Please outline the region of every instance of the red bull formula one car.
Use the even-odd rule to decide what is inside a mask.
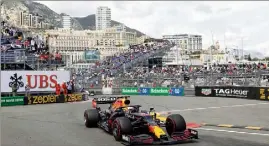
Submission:
[[[116,141],[120,141],[126,145],[142,145],[171,144],[175,144],[187,142],[191,141],[193,139],[198,139],[198,132],[195,130],[186,128],[186,123],[184,119],[181,115],[177,114],[172,114],[167,117],[161,117],[161,115],[155,112],[153,108],[147,111],[140,110],[141,105],[130,105],[130,101],[128,96],[126,97],[108,97],[94,98],[92,102],[93,109],[89,109],[85,110],[84,114],[84,118],[85,126],[89,128],[92,127],[99,127],[103,129],[109,133],[113,135]],[[105,110],[101,110],[98,104],[110,104],[109,108]],[[164,126],[166,130],[162,130]]]

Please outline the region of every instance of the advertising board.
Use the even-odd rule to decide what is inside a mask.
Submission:
[[[210,87],[204,86],[198,86],[200,87],[195,87],[195,95],[197,96],[201,96],[218,97],[228,97],[241,98],[254,99],[256,98],[256,94],[254,89],[251,93],[251,87],[246,87],[228,86],[223,87],[219,86],[214,86]]]
[[[129,87],[125,88],[122,88],[121,91],[123,95],[138,95],[139,94],[138,89],[137,87]]]
[[[150,95],[161,96],[168,96],[169,94],[169,90],[170,92],[169,88],[165,88],[162,87],[158,88],[150,88]]]
[[[70,79],[70,72],[68,71],[1,71],[1,92],[12,92],[12,87],[16,85],[17,85],[17,92],[24,92],[25,90],[25,86],[28,82],[28,86],[30,87],[30,91],[55,91],[55,88],[57,81],[61,83],[64,81],[69,81]]]
[[[24,98],[25,104],[25,105],[42,104],[48,104],[57,103],[74,102],[78,102],[83,100],[83,95],[81,94],[69,94],[67,95],[48,95],[32,96],[26,97]]]
[[[175,96],[184,96],[184,88],[182,87],[178,87],[180,88],[170,88],[169,93],[170,95]]]
[[[16,96],[12,97],[1,97],[1,106],[13,106],[20,105],[24,105],[24,97],[22,96]]]
[[[156,88],[150,88],[142,87],[138,88],[134,87],[129,87],[131,88],[122,88],[121,90],[123,95],[145,95],[162,96],[184,96],[184,89],[183,87],[173,88],[166,88],[162,87]]]
[[[96,50],[86,50],[84,54],[85,54],[85,60],[90,61],[96,60],[100,60],[100,51]]]
[[[257,90],[259,90],[258,99],[263,100],[269,101],[269,88],[263,87],[261,87]]]

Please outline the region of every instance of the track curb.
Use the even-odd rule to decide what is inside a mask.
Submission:
[[[234,128],[243,129],[254,130],[265,131],[269,131],[269,128],[254,126],[237,125],[225,124],[215,124],[205,123],[200,124],[203,126],[221,127],[228,128]]]

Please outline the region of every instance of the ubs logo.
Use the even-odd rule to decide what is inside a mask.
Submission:
[[[19,88],[24,87],[24,84],[22,80],[23,79],[22,76],[18,76],[16,72],[15,74],[12,74],[14,75],[10,77],[11,82],[10,80],[9,85],[9,86],[11,89],[14,85],[16,88],[16,90],[19,90]]]

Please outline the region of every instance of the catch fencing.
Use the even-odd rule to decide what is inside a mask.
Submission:
[[[207,71],[209,72],[197,72],[179,73],[175,74],[157,73],[134,73],[132,72],[123,74],[115,78],[114,83],[120,87],[132,87],[136,86],[149,87],[174,87],[183,86],[186,88],[190,88],[194,89],[195,86],[206,86],[204,85],[211,86],[248,86],[269,86],[267,77],[269,73],[268,71],[258,71],[250,73],[241,72],[227,73],[221,73],[213,72]]]
[[[168,87],[172,88],[183,87],[186,92],[186,95],[190,94],[193,95],[195,86],[236,86],[253,87],[257,87],[261,86],[265,87],[269,85],[267,77],[269,73],[268,71],[259,70],[248,73],[242,71],[238,71],[233,73],[225,73],[209,72],[211,71],[205,72],[194,72],[170,74],[160,73],[152,73],[148,72],[142,73],[138,73],[134,70],[125,71],[118,74],[109,78],[104,81],[100,77],[97,82],[92,82],[88,79],[95,74],[88,70],[83,72],[81,71],[76,73],[75,84],[77,90],[78,90],[83,88],[87,90],[94,91],[98,94],[101,94],[102,87],[110,85],[107,83],[112,82],[113,94],[121,94],[121,88],[130,87],[144,87],[148,88],[161,87]]]

